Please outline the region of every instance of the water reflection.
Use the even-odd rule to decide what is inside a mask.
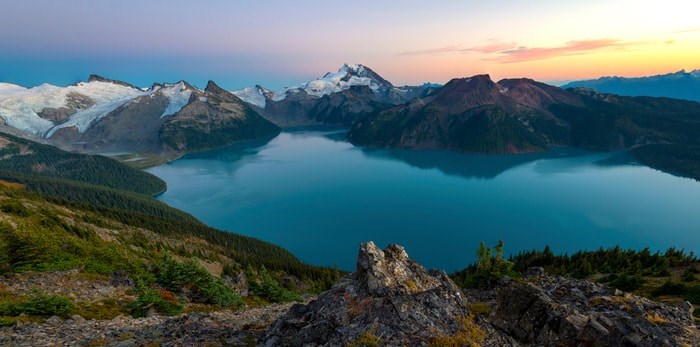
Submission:
[[[436,169],[447,175],[473,179],[481,179],[490,180],[515,167],[540,160],[570,158],[591,154],[587,152],[569,148],[555,148],[546,152],[511,155],[502,155],[470,154],[444,151],[385,149],[362,148],[362,152],[367,158],[400,161],[413,167],[425,170]]]

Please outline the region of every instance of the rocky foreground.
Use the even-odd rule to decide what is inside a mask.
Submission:
[[[304,304],[277,305],[233,311],[191,313],[169,318],[157,316],[137,319],[122,316],[106,321],[86,320],[79,316],[64,320],[53,316],[42,323],[25,323],[0,329],[0,346],[79,345],[139,346],[148,344],[170,346],[200,345],[261,346],[445,346],[700,346],[700,332],[692,317],[692,305],[671,306],[621,292],[589,281],[547,276],[538,268],[530,269],[523,280],[502,279],[495,289],[461,290],[441,271],[428,271],[410,259],[402,247],[393,244],[382,251],[371,242],[361,245],[356,272],[341,279],[333,288]]]

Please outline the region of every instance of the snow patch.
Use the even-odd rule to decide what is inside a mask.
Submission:
[[[5,83],[0,84],[0,117],[4,119],[7,125],[33,134],[51,136],[60,128],[76,126],[80,132],[84,132],[92,122],[98,120],[118,107],[140,96],[151,94],[153,90],[141,90],[114,83],[98,81],[84,82],[66,87],[61,87],[45,84],[31,88],[27,88]],[[44,108],[59,108],[67,106],[68,96],[71,92],[91,98],[95,105],[86,109],[79,109],[64,123],[57,125],[50,121],[43,119],[38,115]]]
[[[236,91],[232,91],[232,93],[245,102],[259,107],[264,109],[266,105],[266,99],[261,88],[257,87],[246,87]]]
[[[191,91],[185,86],[184,82],[180,82],[173,85],[166,85],[162,90],[163,95],[169,98],[169,104],[163,113],[160,117],[161,118],[166,116],[173,115],[181,110],[189,101],[191,95]]]

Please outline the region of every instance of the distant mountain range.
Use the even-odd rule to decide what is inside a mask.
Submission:
[[[154,84],[147,89],[93,75],[86,81],[62,88],[45,84],[31,89],[0,82],[0,130],[72,150],[101,153],[122,151],[159,158],[142,164],[149,165],[187,153],[223,146],[239,141],[276,135],[281,127],[315,124],[330,124],[350,127],[348,138],[355,144],[368,146],[450,150],[486,153],[515,153],[543,151],[550,146],[570,146],[590,150],[634,149],[639,152],[638,158],[649,166],[700,179],[700,167],[692,155],[700,143],[700,103],[668,98],[619,96],[579,87],[563,89],[528,79],[505,79],[495,83],[488,75],[457,78],[442,86],[430,84],[397,87],[366,66],[345,64],[335,73],[279,91],[272,91],[260,86],[228,92],[210,81],[203,91],[183,81],[172,84]],[[648,78],[659,85],[682,81],[686,83],[697,80],[698,71]],[[672,152],[680,155],[668,156],[670,143],[676,146]],[[643,151],[635,148],[647,146]]]
[[[584,87],[605,93],[610,93],[628,96],[644,96],[665,97],[698,101],[700,102],[700,70],[696,70],[689,72],[683,70],[673,73],[653,76],[632,78],[618,77],[606,77],[590,80],[576,81],[565,84],[562,88]]]
[[[63,88],[46,84],[32,88],[25,88],[12,84],[0,83],[0,120],[12,133],[58,146],[66,149],[98,153],[123,151],[146,153],[164,153],[171,157],[188,152],[226,145],[241,140],[273,135],[279,133],[279,128],[261,116],[249,105],[211,81],[203,91],[183,81],[172,84],[154,84],[148,88],[139,88],[124,82],[111,80],[91,74],[87,82],[81,82]]]

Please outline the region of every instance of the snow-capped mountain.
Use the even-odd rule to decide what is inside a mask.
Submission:
[[[294,94],[301,93],[318,98],[347,90],[353,87],[367,87],[381,99],[389,101],[405,102],[411,98],[416,97],[415,92],[416,88],[423,89],[428,87],[435,88],[437,85],[427,83],[421,86],[410,86],[396,87],[371,69],[361,64],[344,64],[336,73],[328,72],[322,77],[277,91],[271,91],[258,85],[237,90],[232,93],[250,104],[264,109],[268,102],[279,102]]]
[[[278,128],[258,114],[253,108],[232,94],[220,88],[211,80],[206,90],[198,89],[184,81],[173,83],[156,83],[147,88],[140,88],[127,83],[91,75],[87,82],[81,82],[65,87],[60,87],[47,84],[31,88],[25,88],[14,84],[0,83],[0,123],[5,131],[18,132],[20,136],[41,137],[45,142],[67,149],[91,152],[100,152],[179,153],[225,145],[236,141],[274,134]]]
[[[159,93],[167,97],[169,103],[161,116],[174,115],[188,102],[191,92],[182,81],[174,84],[155,85],[151,88],[141,89],[122,82],[114,81],[93,75],[85,82],[81,82],[65,87],[61,87],[45,84],[31,88],[26,88],[16,85],[4,83],[0,83],[0,116],[6,125],[41,137],[50,138],[60,129],[74,127],[83,134],[90,126],[121,106],[143,96],[153,96]]]
[[[380,108],[403,103],[414,98],[423,96],[435,89],[436,85],[426,84],[419,86],[411,86],[397,87],[366,66],[359,64],[344,64],[336,73],[328,72],[322,77],[277,91],[271,91],[258,85],[254,87],[247,87],[232,93],[251,105],[258,107],[264,116],[279,125],[284,126],[318,123],[338,123],[341,118],[346,125],[359,115]]]
[[[632,78],[619,77],[615,76],[611,77],[604,77],[592,80],[575,81],[562,86],[562,88],[577,87],[583,87],[593,89],[600,92],[631,96],[643,96],[666,97],[681,99],[691,100],[700,102],[700,70],[696,70],[689,72],[682,70],[674,73],[652,76]]]

